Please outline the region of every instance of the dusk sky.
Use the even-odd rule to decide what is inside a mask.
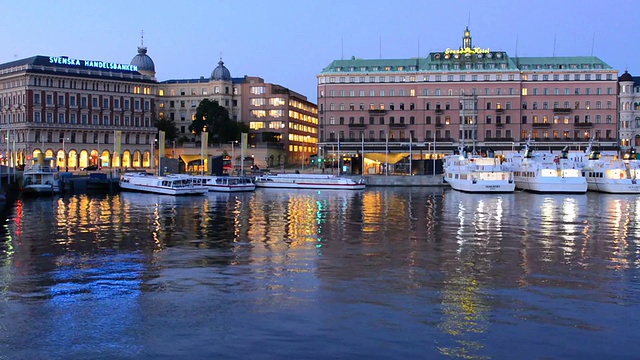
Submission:
[[[4,42],[0,63],[37,55],[65,56],[80,59],[127,63],[136,55],[142,29],[148,54],[154,60],[157,80],[208,77],[221,56],[234,78],[248,75],[262,77],[267,82],[279,84],[307,96],[310,101],[317,102],[316,75],[333,60],[354,56],[365,59],[425,57],[430,52],[459,47],[464,29],[469,23],[474,46],[507,51],[510,56],[535,56],[597,56],[622,74],[626,68],[633,75],[640,75],[640,48],[635,40],[637,25],[633,19],[640,11],[640,0],[600,1],[571,0],[517,1],[510,0],[458,1],[431,1],[421,0],[389,1],[219,0],[187,1],[86,1],[21,0],[5,2],[3,16]]]

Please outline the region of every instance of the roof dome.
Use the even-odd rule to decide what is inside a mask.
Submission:
[[[130,64],[138,67],[138,71],[142,71],[153,72],[155,73],[155,66],[153,61],[147,54],[147,47],[138,47],[138,54],[131,60]]]
[[[621,77],[620,75],[619,81],[622,82],[633,82],[633,77],[627,72],[629,71],[625,71],[623,75]]]
[[[223,63],[222,59],[218,62],[218,66],[212,71],[211,76],[211,80],[216,80],[231,81],[231,75],[228,69],[224,66],[224,61]]]

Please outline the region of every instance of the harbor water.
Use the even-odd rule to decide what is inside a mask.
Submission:
[[[602,194],[545,195],[520,192],[496,195],[465,194],[439,187],[426,188],[372,188],[362,191],[327,191],[259,189],[251,193],[177,197],[131,193],[22,198],[6,206],[0,216],[0,359],[427,359],[594,358],[637,359],[637,327],[640,317],[640,197]]]

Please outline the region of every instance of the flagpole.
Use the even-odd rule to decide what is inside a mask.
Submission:
[[[342,173],[341,161],[340,150],[340,133],[338,133],[338,155],[338,174],[341,175]]]
[[[388,131],[386,132],[385,147],[385,175],[388,175],[388,151],[389,153],[388,144],[388,139],[389,141],[388,135]]]
[[[435,157],[436,149],[436,133],[434,130],[434,136],[433,141],[434,139],[433,146],[433,153],[432,157],[433,165],[433,175],[435,175],[436,167]]]
[[[361,153],[362,159],[362,163],[361,167],[362,167],[361,171],[361,175],[365,175],[365,168],[364,151],[364,132],[361,133],[362,145],[362,155]]]
[[[412,173],[412,136],[410,132],[410,138],[409,155],[409,174],[411,177]]]

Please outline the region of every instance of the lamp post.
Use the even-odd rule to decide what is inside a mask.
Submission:
[[[231,173],[232,175],[235,170],[235,159],[234,146],[237,142],[237,140],[233,140],[235,141],[230,141],[232,153],[231,154]]]
[[[65,143],[66,140],[71,140],[68,138],[64,138],[64,136],[62,140],[63,158],[63,164],[65,168],[65,171],[68,171],[68,165],[66,152]]]
[[[172,142],[172,158],[175,159],[176,147],[175,148],[176,142],[174,139]]]

